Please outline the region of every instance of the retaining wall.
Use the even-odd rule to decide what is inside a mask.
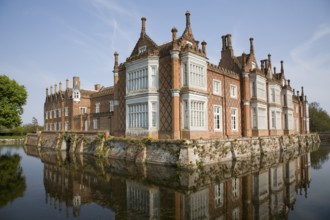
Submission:
[[[191,168],[228,161],[237,160],[244,158],[255,158],[261,155],[265,155],[270,158],[274,158],[278,157],[279,153],[283,152],[291,156],[300,152],[320,142],[318,134],[261,137],[229,139],[195,140],[168,140],[136,139],[109,137],[106,132],[69,132],[65,133],[55,132],[44,132],[37,135],[28,134],[25,140],[25,144],[39,147],[45,149],[64,151],[81,154],[89,154],[101,157],[111,158],[140,163],[156,164],[176,166],[184,168]]]

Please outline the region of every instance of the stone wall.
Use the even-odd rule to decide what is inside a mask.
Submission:
[[[312,147],[320,142],[318,134],[263,137],[255,137],[251,138],[196,140],[189,141],[185,140],[155,140],[147,138],[143,139],[135,139],[108,137],[106,132],[72,132],[68,133],[50,132],[44,132],[39,135],[28,135],[26,138],[26,145],[32,145],[40,147],[44,149],[51,149],[63,151],[66,150],[73,153],[91,154],[100,157],[118,159],[138,163],[157,164],[175,166],[183,168],[194,168],[229,161],[237,161],[248,158],[253,159],[262,157],[269,158],[277,158],[280,153],[284,153],[284,157],[293,156]]]
[[[323,133],[319,133],[319,136],[322,144],[329,145],[330,145],[330,132],[325,132]]]
[[[18,139],[13,139],[8,138],[4,139],[0,139],[0,145],[19,145],[24,144],[24,138]]]

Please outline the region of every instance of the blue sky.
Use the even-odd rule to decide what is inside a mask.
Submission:
[[[146,32],[158,45],[171,40],[171,29],[175,26],[178,30],[178,35],[182,35],[185,25],[185,13],[188,9],[191,14],[191,25],[196,40],[207,42],[207,55],[211,63],[218,64],[220,57],[222,35],[231,33],[235,55],[239,55],[243,52],[249,52],[249,38],[254,37],[255,52],[258,60],[266,58],[271,52],[273,65],[280,69],[280,60],[284,60],[284,67],[287,79],[291,79],[291,85],[298,90],[303,85],[309,101],[318,101],[330,114],[330,2],[326,0],[294,0],[260,1],[254,0],[228,1],[216,0],[212,1],[172,0],[163,1],[141,0],[137,1],[129,0],[18,0],[0,0],[0,74],[5,74],[26,86],[29,95],[22,118],[24,123],[31,123],[33,117],[38,118],[39,124],[43,124],[43,105],[45,98],[45,89],[61,81],[65,84],[65,80],[69,78],[71,86],[73,76],[80,76],[82,88],[92,89],[94,84],[99,83],[105,86],[113,85],[113,51],[119,51],[119,61],[124,62],[131,52],[140,34],[142,15],[147,18]]]

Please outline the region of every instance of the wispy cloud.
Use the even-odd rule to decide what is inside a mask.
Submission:
[[[322,67],[322,64],[328,64],[329,66],[330,60],[330,51],[322,52],[315,53],[316,46],[318,42],[327,37],[330,37],[330,27],[325,25],[321,25],[319,28],[308,41],[305,42],[292,50],[290,54],[293,60],[308,70],[313,71]],[[318,48],[321,49],[323,48]]]
[[[308,39],[303,43],[291,50],[290,55],[293,61],[294,61],[289,68],[292,73],[296,74],[294,84],[300,83],[298,89],[302,85],[306,86],[306,92],[308,96],[310,101],[315,101],[320,102],[321,106],[329,112],[330,108],[330,101],[329,97],[324,95],[329,93],[330,71],[330,53],[329,49],[330,43],[330,25],[320,25],[316,31],[311,35],[310,39]]]

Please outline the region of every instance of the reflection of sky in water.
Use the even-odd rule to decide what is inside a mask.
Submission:
[[[320,169],[316,170],[309,168],[312,180],[305,199],[305,193],[303,187],[300,196],[300,190],[297,185],[298,178],[294,176],[302,173],[297,162],[290,162],[279,164],[269,164],[259,171],[254,168],[253,175],[231,178],[231,174],[238,173],[238,168],[247,169],[237,161],[234,168],[231,163],[222,165],[229,171],[226,173],[216,172],[212,175],[202,175],[204,170],[187,174],[183,171],[178,172],[172,167],[153,166],[148,167],[114,161],[104,163],[92,158],[84,158],[83,170],[78,158],[72,157],[68,160],[59,160],[66,155],[64,154],[41,158],[25,155],[23,148],[5,148],[1,147],[1,155],[10,150],[12,154],[17,153],[22,156],[21,164],[26,181],[27,188],[23,198],[18,198],[12,203],[0,209],[0,219],[69,219],[98,219],[113,219],[117,218],[132,219],[168,218],[178,212],[181,217],[191,219],[203,216],[207,218],[222,217],[229,219],[233,218],[244,219],[247,213],[243,206],[246,194],[242,191],[247,189],[247,180],[255,184],[250,187],[252,198],[252,208],[258,208],[254,214],[266,219],[281,213],[285,215],[284,208],[288,202],[294,202],[293,210],[289,210],[289,219],[327,219],[330,214],[329,202],[330,198],[329,178],[330,162],[324,159]],[[68,179],[66,186],[60,187],[53,183],[52,177],[54,173],[64,181]],[[314,157],[321,154],[311,153],[311,161],[317,161]],[[62,197],[63,201],[60,208],[59,204],[57,197]],[[330,152],[330,148],[324,149],[320,147],[319,151]],[[74,216],[74,210],[78,210],[76,218]],[[299,161],[307,160],[306,156]],[[79,190],[85,193],[76,194]],[[45,197],[47,191],[49,197]],[[306,163],[302,162],[304,168]]]
[[[323,164],[320,164],[322,168],[317,170],[311,169],[311,176],[312,180],[307,195],[306,199],[303,191],[302,195],[297,194],[296,199],[297,199],[295,204],[294,211],[289,214],[290,219],[326,219],[328,220],[330,215],[330,185],[329,187],[330,180],[330,176],[329,172],[330,168],[330,160],[325,160]],[[322,151],[324,155],[328,155],[330,158],[330,147],[321,146],[318,152],[311,152],[311,159],[314,160],[313,156],[318,157]]]

